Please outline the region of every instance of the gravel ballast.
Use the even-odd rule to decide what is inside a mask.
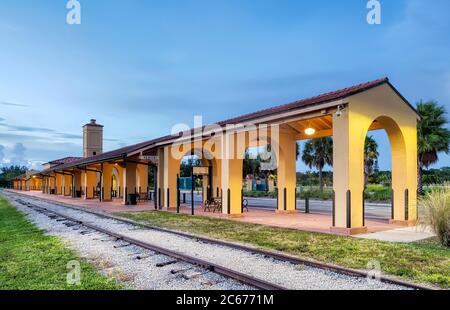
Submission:
[[[253,288],[203,269],[180,261],[173,263],[174,259],[127,243],[78,225],[67,227],[64,221],[57,221],[46,216],[19,203],[10,200],[11,204],[26,215],[29,220],[49,235],[59,237],[68,248],[75,250],[78,254],[96,267],[102,273],[122,283],[128,288],[146,290],[249,290]],[[83,276],[81,273],[81,282]]]
[[[126,224],[111,219],[107,219],[79,210],[64,207],[50,202],[39,201],[22,197],[20,199],[46,208],[123,235],[161,247],[192,256],[276,284],[289,289],[300,290],[312,290],[316,289],[335,290],[398,290],[407,289],[406,287],[374,280],[346,275],[332,271],[304,265],[299,265],[276,260],[246,251],[234,249],[230,247],[205,243],[194,239],[173,234]],[[170,258],[145,251],[133,246],[113,247],[117,242],[100,240],[106,236],[95,232],[83,235],[72,229],[22,205],[12,201],[13,205],[28,215],[38,227],[47,230],[49,234],[57,236],[68,241],[69,246],[80,252],[82,256],[92,260],[107,261],[115,267],[106,268],[105,272],[117,267],[132,287],[143,289],[248,289],[249,287],[195,267],[185,272],[173,272],[186,269],[189,264],[179,262],[161,267],[154,267],[159,263]],[[136,259],[137,254],[147,257],[141,260]]]

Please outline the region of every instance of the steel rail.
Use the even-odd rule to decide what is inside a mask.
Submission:
[[[16,200],[21,204],[29,208],[45,215],[49,213],[56,215],[69,221],[93,230],[137,246],[169,257],[195,265],[207,270],[262,290],[287,290],[287,289],[279,285],[242,273],[236,271],[225,267],[178,252],[161,247],[114,232],[78,219],[44,207],[38,206],[22,200]]]
[[[183,232],[173,230],[159,227],[125,218],[91,210],[87,210],[83,208],[65,203],[38,197],[33,197],[22,193],[10,192],[25,197],[32,200],[36,200],[54,204],[71,209],[91,214],[108,219],[110,219],[132,225],[139,226],[153,230],[172,234],[212,244],[228,247],[269,257],[280,261],[293,263],[299,265],[304,265],[316,268],[332,271],[338,273],[360,278],[365,277],[370,277],[369,272],[344,267],[301,258],[282,253],[260,249],[245,245],[208,238]],[[434,290],[439,288],[406,281],[384,275],[377,277],[381,282],[391,284],[402,286],[416,290]]]

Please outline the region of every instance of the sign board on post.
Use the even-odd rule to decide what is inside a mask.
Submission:
[[[149,161],[154,164],[158,164],[159,158],[158,156],[146,156],[143,155],[139,156],[139,159],[142,160]]]
[[[209,175],[209,167],[205,166],[201,166],[199,167],[193,167],[193,174],[196,175]]]

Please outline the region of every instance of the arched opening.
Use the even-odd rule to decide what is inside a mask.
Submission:
[[[180,205],[188,206],[192,207],[192,197],[194,201],[194,208],[204,207],[207,201],[209,201],[214,198],[219,198],[221,194],[220,187],[220,177],[217,164],[216,159],[207,159],[213,157],[204,153],[205,151],[195,149],[187,151],[180,161],[180,172],[178,176],[177,185],[179,193],[179,201]]]
[[[333,137],[322,137],[308,140],[303,140],[297,143],[298,147],[297,168],[297,196],[298,200],[297,205],[300,212],[308,214],[319,214],[331,217],[332,213],[333,187]]]
[[[277,173],[275,164],[271,164],[272,161],[276,163],[276,155],[272,153],[272,147],[269,140],[263,142],[259,140],[259,146],[254,146],[250,142],[250,146],[246,148],[242,165],[243,191],[243,201],[244,207],[255,209],[276,210],[277,208],[276,200],[277,194]]]
[[[117,177],[113,174],[111,178],[112,190],[112,198],[117,198],[118,185],[117,178]]]
[[[406,149],[405,142],[402,131],[396,122],[391,117],[381,116],[374,120],[370,127],[365,141],[364,150],[364,206],[363,211],[365,220],[377,221],[385,223],[395,219],[396,212],[401,212],[402,204],[404,204],[406,183]]]
[[[119,173],[116,167],[113,167],[112,169],[111,182],[111,195],[113,199],[115,198],[119,198],[120,194],[120,188]]]
[[[235,213],[239,207],[241,214],[253,209],[263,211],[276,211],[278,207],[277,202],[277,165],[280,154],[283,150],[279,146],[278,136],[274,140],[271,135],[277,133],[271,132],[263,130],[246,132],[245,136],[238,137],[243,143],[237,148],[237,158],[234,162],[234,167],[239,170],[239,175],[234,175],[235,178],[239,177],[242,179],[235,183],[241,184],[239,195],[240,199],[240,206],[235,206]],[[239,190],[235,187],[234,191]],[[235,202],[239,199],[235,199]]]

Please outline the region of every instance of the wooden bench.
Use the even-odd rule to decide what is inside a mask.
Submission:
[[[204,212],[211,212],[211,210],[214,214],[217,210],[217,212],[222,212],[222,199],[220,198],[211,198],[213,199],[207,200],[205,201],[204,206]]]
[[[204,204],[204,212],[211,212],[211,208],[213,213],[218,212],[222,212],[222,199],[220,198],[213,198],[210,200],[206,200]],[[243,213],[245,209],[248,214],[249,210],[248,205],[248,201],[247,199],[243,199],[242,202],[242,211]]]
[[[149,196],[148,193],[138,193],[137,195],[139,196],[137,197],[139,202],[142,201],[147,201],[149,200]]]

